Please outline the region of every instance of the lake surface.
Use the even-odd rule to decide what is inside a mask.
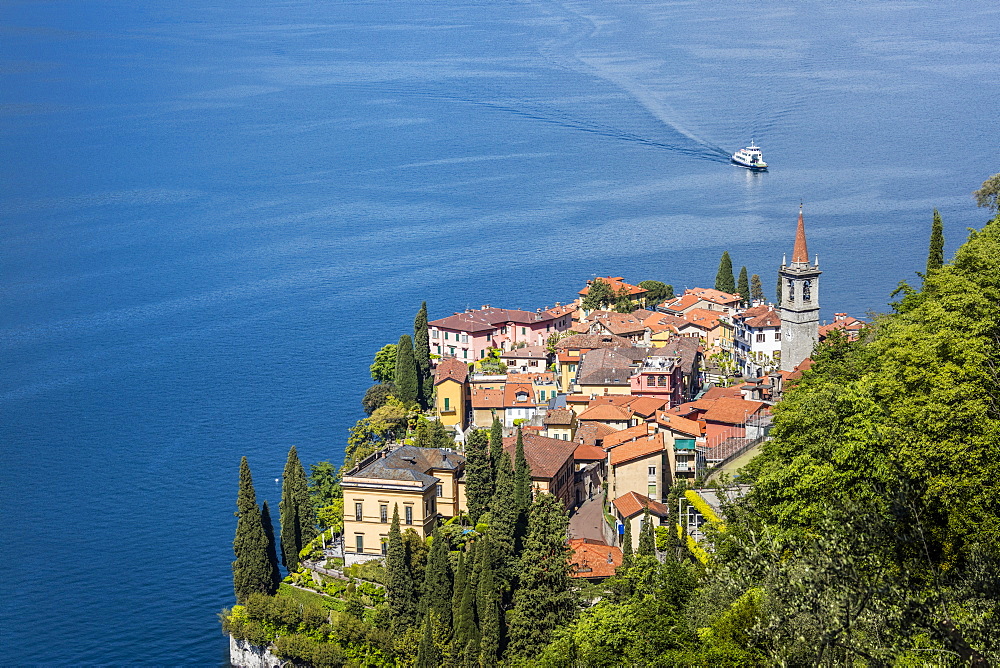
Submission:
[[[373,351],[408,331],[421,300],[427,299],[432,319],[484,304],[533,309],[568,300],[595,274],[664,280],[677,288],[711,285],[723,249],[773,291],[776,267],[791,249],[798,204],[804,202],[809,245],[823,267],[823,316],[884,310],[889,290],[924,266],[932,208],[943,213],[949,254],[970,228],[986,222],[968,194],[1000,166],[997,156],[999,8],[984,2],[509,2],[119,1],[13,2],[0,3],[0,553],[6,568],[0,640],[6,663],[223,665],[228,647],[215,615],[232,601],[230,562],[239,458],[248,455],[259,496],[277,505],[284,455],[294,443],[305,462],[340,461],[348,428],[358,417]],[[727,155],[752,139],[762,146],[772,171],[757,175],[727,164]]]

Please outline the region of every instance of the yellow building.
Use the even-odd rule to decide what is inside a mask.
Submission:
[[[441,361],[435,369],[435,414],[443,425],[452,427],[464,431],[467,427],[469,409],[467,405],[469,398],[468,367],[466,363],[454,358],[448,358]]]
[[[342,484],[344,503],[344,563],[351,564],[383,556],[393,513],[398,508],[401,530],[412,528],[422,537],[429,535],[440,518],[450,518],[465,508],[464,484],[460,480],[465,463],[464,455],[447,449],[402,446],[397,448],[383,450],[365,459],[343,477]]]

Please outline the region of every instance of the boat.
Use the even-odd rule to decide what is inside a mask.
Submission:
[[[763,161],[760,147],[757,147],[752,140],[749,146],[738,151],[732,155],[731,161],[736,164],[755,171],[767,171],[767,163]]]

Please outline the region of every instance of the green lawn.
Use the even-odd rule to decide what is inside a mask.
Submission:
[[[335,598],[314,592],[301,589],[291,586],[286,583],[281,583],[277,595],[291,598],[301,604],[317,605],[328,609],[343,610],[343,601]]]

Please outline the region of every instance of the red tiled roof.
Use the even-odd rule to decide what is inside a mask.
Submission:
[[[774,309],[770,307],[766,307],[767,311],[759,315],[749,318],[745,318],[745,322],[746,326],[752,328],[775,327],[780,327],[781,323],[780,314]]]
[[[505,407],[531,407],[535,406],[535,401],[532,384],[528,383],[511,383],[509,382],[504,385],[503,403]],[[518,400],[517,394],[524,393],[527,395],[525,400]]]
[[[762,402],[749,401],[733,397],[725,397],[709,401],[709,408],[701,417],[706,421],[735,425],[744,423],[748,417],[765,408],[768,405]],[[704,400],[695,403],[701,404]]]
[[[568,460],[572,460],[575,451],[578,446],[575,442],[541,436],[530,433],[522,433],[525,455],[533,478],[551,479],[562,467]],[[504,450],[514,459],[516,448],[516,436],[504,438],[503,443]]]
[[[538,381],[551,382],[555,382],[555,375],[550,372],[536,372],[534,373],[508,373],[506,377],[506,383],[525,383],[530,384]]]
[[[585,578],[607,578],[613,576],[617,567],[622,563],[622,550],[615,546],[609,546],[602,541],[582,538],[580,539],[571,539],[567,542],[572,551],[571,558],[572,569],[570,577]]]
[[[682,312],[693,307],[703,300],[699,296],[692,294],[686,294],[669,300],[660,305],[660,307],[674,312]]]
[[[523,347],[510,350],[501,353],[500,358],[519,359],[543,359],[547,357],[547,352],[545,346],[523,346]]]
[[[802,376],[803,372],[811,368],[814,363],[811,358],[805,358],[800,364],[796,366],[794,370],[786,375],[785,380],[799,380]],[[783,376],[786,372],[782,372]]]
[[[575,434],[577,442],[586,445],[595,445],[598,440],[603,441],[607,436],[617,432],[615,428],[600,422],[585,422],[581,423]]]
[[[623,277],[597,277],[602,281],[610,286],[613,292],[618,293],[623,285],[628,291],[631,296],[640,295],[646,293],[646,289],[634,285],[628,284],[623,281]],[[579,296],[585,296],[588,294],[591,282],[588,282],[587,286],[579,291]]]
[[[721,305],[728,305],[740,300],[740,296],[736,294],[727,293],[711,288],[696,288],[687,289],[684,294],[687,295],[695,295],[706,301],[709,301]]]
[[[637,398],[630,395],[601,395],[590,400],[590,406],[603,405],[607,405],[630,406]]]
[[[455,358],[445,358],[439,362],[435,370],[435,386],[446,380],[452,380],[461,383],[465,383],[468,377],[468,365]]]
[[[695,308],[685,313],[685,319],[691,323],[709,330],[713,329],[719,325],[719,319],[722,313],[718,311],[712,311],[707,309]]]
[[[590,350],[602,348],[627,347],[632,345],[632,342],[625,338],[609,334],[576,334],[561,339],[556,346],[557,350]]]
[[[578,416],[580,420],[615,421],[621,421],[631,419],[633,413],[629,408],[610,404],[599,404],[590,407]]]
[[[725,387],[713,386],[701,397],[704,399],[716,399],[726,397],[741,397],[742,395],[739,386],[735,386]]]
[[[698,422],[676,415],[672,415],[668,413],[660,413],[657,417],[657,423],[667,429],[673,432],[677,432],[688,435],[698,437],[702,435],[702,429]]]
[[[503,390],[497,389],[481,389],[475,388],[471,390],[471,404],[474,409],[497,408],[503,408]]]
[[[666,399],[662,399],[653,397],[636,397],[634,401],[628,405],[636,414],[646,418],[653,416],[657,410],[661,409],[668,403]]]
[[[625,463],[663,451],[665,449],[663,433],[657,433],[639,439],[620,444],[610,450],[610,465],[615,466]]]
[[[651,500],[647,497],[636,492],[631,491],[615,499],[613,503],[621,516],[627,519],[641,513],[648,507],[651,515],[665,518],[670,516],[666,506],[661,503]]]
[[[579,444],[574,452],[574,459],[580,461],[599,461],[605,459],[606,455],[604,449],[595,445]]]
[[[548,411],[543,419],[543,425],[568,425],[572,424],[574,415],[573,411],[570,409],[554,409]]]
[[[605,437],[602,446],[605,450],[610,449],[632,440],[647,436],[651,433],[651,426],[645,422],[640,424],[626,429],[620,430]]]

